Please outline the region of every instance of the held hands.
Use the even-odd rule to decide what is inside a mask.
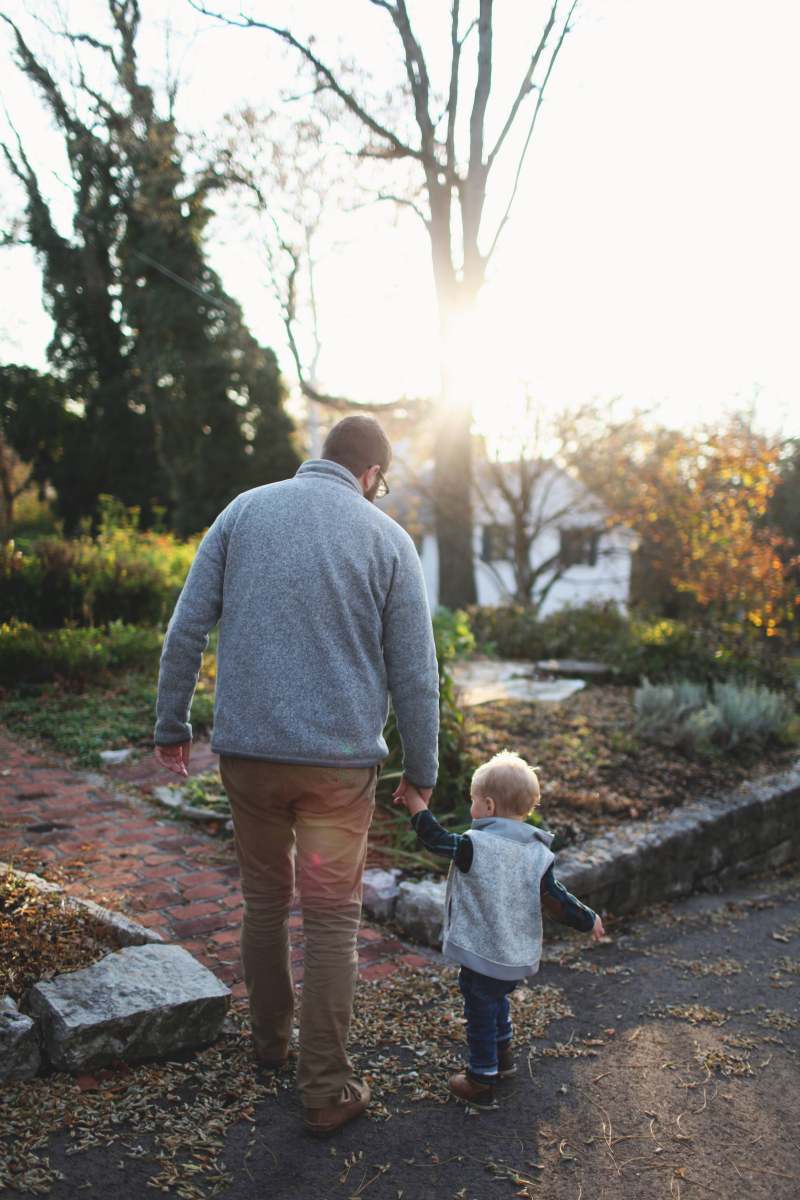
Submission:
[[[398,806],[405,806],[410,816],[412,816],[428,807],[428,802],[432,794],[433,788],[426,788],[420,789],[410,783],[404,775],[392,797],[394,804]]]
[[[191,748],[191,740],[183,743],[172,745],[154,746],[154,755],[159,764],[171,772],[183,777],[188,777],[188,766]]]

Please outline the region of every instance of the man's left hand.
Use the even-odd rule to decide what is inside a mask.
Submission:
[[[158,763],[171,772],[183,777],[188,777],[188,767],[191,748],[191,740],[183,743],[168,745],[155,745],[154,754]]]

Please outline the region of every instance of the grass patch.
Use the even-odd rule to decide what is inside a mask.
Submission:
[[[0,720],[9,731],[19,736],[37,740],[70,759],[76,766],[92,768],[101,765],[99,751],[130,746],[150,747],[152,743],[157,679],[153,673],[128,672],[119,676],[113,685],[93,687],[77,693],[55,683],[0,695]],[[213,686],[207,678],[202,677],[191,709],[195,737],[207,735],[211,727],[213,711]]]

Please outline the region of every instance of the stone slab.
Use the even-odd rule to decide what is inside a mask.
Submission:
[[[395,914],[396,921],[405,934],[427,945],[441,947],[446,885],[446,881],[426,879],[419,881],[405,881],[400,884]]]
[[[99,756],[106,766],[117,766],[127,761],[133,753],[133,747],[119,749],[100,751]]]
[[[5,995],[0,998],[0,1082],[33,1078],[38,1072],[41,1065],[41,1053],[37,1025],[36,1021],[19,1011],[15,1002],[10,996]]]
[[[532,677],[533,664],[511,660],[474,660],[454,664],[453,675],[461,706],[472,707],[492,701],[515,700],[523,702],[562,703],[585,686],[585,681],[578,678],[541,681]]]
[[[376,868],[365,870],[363,877],[363,907],[372,916],[378,919],[389,920],[394,914],[399,894],[398,879],[400,875],[400,870],[394,868],[386,870]]]
[[[45,1051],[54,1066],[64,1070],[87,1070],[121,1060],[131,1062],[168,1056],[178,1051],[214,1041],[221,1029],[230,999],[230,991],[186,950],[176,945],[131,946],[111,954],[92,966],[33,985],[26,998],[27,1011],[40,1020]]]
[[[581,676],[586,675],[596,678],[610,677],[614,671],[608,664],[592,660],[566,659],[551,658],[535,662],[536,668],[554,674],[572,676]]]

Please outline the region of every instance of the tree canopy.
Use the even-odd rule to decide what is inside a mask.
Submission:
[[[108,0],[109,38],[64,29],[60,36],[77,51],[77,87],[64,86],[14,23],[4,16],[13,33],[16,64],[37,89],[62,136],[70,170],[74,208],[70,235],[60,231],[21,137],[3,149],[8,165],[25,192],[25,232],[42,265],[45,302],[55,326],[47,357],[76,419],[65,424],[63,450],[53,481],[58,493],[58,506],[69,528],[96,509],[98,495],[108,492],[141,509],[145,524],[159,507],[178,531],[186,534],[207,525],[225,503],[244,488],[291,475],[297,464],[290,421],[282,407],[284,391],[275,354],[259,346],[207,260],[203,237],[210,214],[209,197],[219,182],[211,171],[190,179],[172,111],[173,92],[162,113],[153,90],[139,78],[136,42],[141,18],[138,0]],[[81,56],[92,55],[91,73]]]

